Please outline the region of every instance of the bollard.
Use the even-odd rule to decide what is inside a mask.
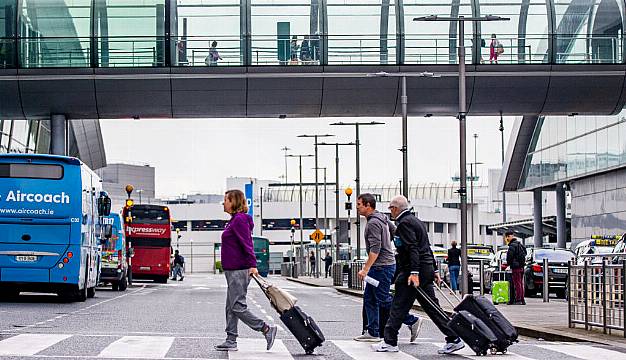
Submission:
[[[479,262],[479,271],[480,271],[479,275],[479,279],[480,283],[479,282],[480,292],[481,296],[484,295],[484,260],[481,259]]]
[[[548,259],[544,257],[543,262],[543,302],[549,302],[549,276]]]

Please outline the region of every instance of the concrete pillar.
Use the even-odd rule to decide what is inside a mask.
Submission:
[[[450,247],[450,238],[449,229],[449,225],[446,221],[446,223],[444,223],[443,232],[444,239],[443,240],[445,243],[446,248]]]
[[[566,204],[565,183],[558,183],[556,186],[556,203],[557,237],[557,248],[565,248],[567,240],[566,215]]]
[[[50,119],[51,129],[50,149],[50,153],[54,155],[67,155],[66,148],[66,116],[62,114],[53,114]]]
[[[543,246],[542,209],[542,189],[537,189],[533,191],[533,222],[534,244],[534,248],[539,248]]]
[[[428,235],[431,240],[431,244],[433,244],[437,243],[435,240],[434,223],[432,221],[428,223]]]

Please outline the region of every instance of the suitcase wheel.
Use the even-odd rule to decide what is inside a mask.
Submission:
[[[491,355],[496,355],[498,351],[496,348],[492,348],[490,349]]]
[[[312,355],[314,352],[314,350],[312,349],[307,349],[306,351],[305,349],[305,354],[308,355]]]

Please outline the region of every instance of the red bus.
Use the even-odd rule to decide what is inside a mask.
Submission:
[[[131,261],[132,279],[150,279],[160,283],[166,283],[170,274],[171,234],[171,218],[169,208],[162,205],[134,204],[124,208],[123,213],[125,225],[125,233],[127,241],[134,254]]]

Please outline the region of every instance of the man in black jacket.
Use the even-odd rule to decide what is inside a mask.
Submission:
[[[512,278],[514,298],[513,305],[525,305],[524,282],[524,272],[525,260],[527,253],[525,246],[516,239],[513,232],[505,232],[505,242],[508,243],[508,247],[506,259],[507,259],[507,265],[512,269]]]
[[[465,346],[461,340],[447,325],[447,319],[436,298],[433,284],[434,280],[441,281],[434,256],[431,250],[426,227],[416,216],[410,212],[407,199],[403,196],[395,196],[388,206],[392,216],[396,221],[396,229],[394,241],[398,255],[397,260],[398,275],[395,282],[395,291],[389,319],[384,330],[384,341],[378,344],[373,345],[373,349],[378,352],[398,352],[398,333],[404,319],[409,312],[416,299],[433,322],[446,337],[446,345],[437,352],[441,354],[450,354],[461,349]],[[424,291],[417,291],[417,287],[421,288]]]

